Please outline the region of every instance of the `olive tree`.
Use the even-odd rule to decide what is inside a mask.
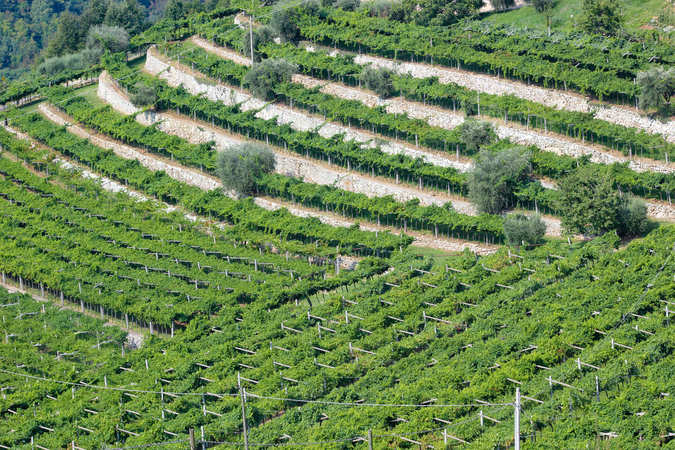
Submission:
[[[275,167],[275,158],[274,154],[270,148],[264,145],[251,143],[244,143],[230,148],[225,151],[219,153],[217,159],[216,169],[225,189],[234,190],[240,196],[252,195],[256,192],[257,182],[264,175],[272,172]]]
[[[468,185],[469,189],[469,197],[476,206],[479,211],[493,214],[497,214],[513,205],[513,194],[517,187],[523,183],[529,176],[531,171],[530,160],[530,154],[525,150],[518,147],[495,152],[486,150],[481,151],[475,161],[474,169],[469,173]]]
[[[107,50],[113,53],[126,51],[129,46],[129,33],[123,28],[118,26],[100,25],[96,25],[89,29],[87,36],[86,44],[87,48],[98,48],[103,50]]]
[[[389,97],[393,92],[392,72],[384,68],[374,68],[369,66],[363,69],[359,77],[360,82],[362,86],[375,92],[381,97]]]
[[[514,213],[506,216],[504,223],[504,233],[509,244],[515,246],[537,244],[541,242],[546,231],[546,225],[538,214],[528,216],[518,213]]]
[[[467,119],[459,126],[460,138],[468,151],[475,152],[495,141],[497,137],[493,125],[489,122],[472,119]]]
[[[156,92],[154,88],[140,81],[135,84],[133,92],[131,95],[130,99],[133,104],[138,107],[144,107],[152,105],[156,102],[157,98]]]
[[[639,97],[639,107],[643,110],[654,110],[658,113],[666,115],[670,115],[671,98],[675,93],[675,68],[666,69],[659,67],[655,67],[637,74],[637,83],[640,92]]]
[[[265,25],[257,28],[251,33],[242,33],[240,46],[243,53],[248,57],[250,57],[251,49],[251,35],[252,33],[253,42],[254,56],[256,61],[259,61],[261,55],[255,52],[263,45],[274,41],[275,35],[275,31],[269,26]]]
[[[244,84],[252,91],[255,96],[271,101],[274,97],[274,90],[277,85],[289,82],[292,76],[297,70],[297,66],[282,59],[267,59],[254,65],[246,74],[244,78]]]

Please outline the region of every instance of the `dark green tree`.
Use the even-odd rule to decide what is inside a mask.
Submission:
[[[523,183],[530,175],[531,169],[529,160],[530,156],[527,151],[519,147],[516,147],[496,152],[485,150],[481,151],[475,161],[475,165],[469,176],[469,196],[479,211],[487,213],[497,214],[513,205],[513,194],[517,187]]]
[[[267,59],[254,65],[246,74],[244,80],[244,84],[252,91],[255,96],[268,100],[274,99],[274,88],[280,84],[290,82],[292,75],[298,70],[296,66],[282,59]]]
[[[270,148],[263,145],[251,143],[245,143],[240,145],[232,147],[218,154],[217,161],[217,172],[222,181],[224,188],[228,190],[234,190],[240,196],[246,196],[256,193],[257,181],[264,175],[272,172],[275,167],[275,158],[274,154]]]
[[[625,200],[613,186],[610,177],[601,176],[590,166],[580,166],[579,168],[561,180],[559,184],[561,195],[560,208],[562,225],[569,232],[579,233],[589,236],[596,236],[612,230],[616,230],[620,228],[622,210],[625,206]]]
[[[106,25],[122,27],[128,31],[131,36],[143,31],[145,25],[145,13],[142,7],[138,4],[137,0],[121,0],[119,1],[111,1],[108,7],[104,21]]]
[[[515,246],[537,244],[541,242],[546,231],[546,226],[539,215],[528,216],[517,213],[507,215],[504,221],[504,232],[509,244]]]
[[[85,29],[81,20],[78,16],[70,13],[65,13],[59,17],[56,33],[50,40],[47,49],[47,56],[60,56],[67,53],[73,53],[80,49],[83,45],[87,30]]]
[[[607,36],[612,36],[616,35],[623,25],[623,17],[619,8],[619,3],[615,0],[584,0],[583,5],[583,11],[580,24],[581,29],[589,33],[600,34]]]

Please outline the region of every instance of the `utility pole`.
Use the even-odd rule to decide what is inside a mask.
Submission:
[[[245,450],[249,450],[248,438],[247,433],[246,408],[245,410],[245,391],[241,385],[241,380],[239,372],[237,376],[240,395],[242,412],[243,432],[244,442],[244,446]]]
[[[514,450],[520,450],[520,412],[521,400],[520,391],[519,387],[516,387],[516,394],[514,406]]]

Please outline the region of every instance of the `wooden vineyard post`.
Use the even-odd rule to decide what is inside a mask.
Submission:
[[[369,450],[373,450],[372,430],[373,429],[369,429],[368,432],[368,446]]]
[[[240,393],[241,404],[242,412],[243,434],[244,440],[244,446],[245,450],[249,450],[247,431],[246,413],[245,404],[245,391],[241,384],[241,378],[239,372],[237,375],[238,385]]]
[[[514,446],[515,450],[520,450],[520,394],[520,390],[518,386],[516,389],[516,394],[514,406]]]
[[[196,447],[194,434],[194,430],[195,429],[191,428],[189,430],[189,440],[190,450],[196,450]]]

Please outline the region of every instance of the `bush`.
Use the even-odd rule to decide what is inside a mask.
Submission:
[[[482,150],[476,159],[474,169],[470,172],[468,182],[469,196],[480,212],[497,214],[511,206],[514,190],[529,176],[531,169],[529,160],[530,154],[521,148],[516,147],[497,152]]]
[[[497,138],[493,125],[489,122],[472,119],[467,119],[459,128],[461,141],[465,144],[468,151],[475,152],[481,148],[494,142]]]
[[[392,72],[383,68],[378,68],[366,67],[361,73],[359,78],[362,86],[375,92],[381,97],[388,97],[393,93]]]
[[[273,42],[275,37],[275,31],[269,26],[265,25],[253,30],[253,45],[255,58],[255,61],[259,61],[261,55],[257,53],[258,48],[270,42]],[[251,34],[248,32],[244,32],[241,37],[241,51],[248,57],[250,57],[251,47]]]
[[[284,83],[290,82],[292,76],[297,70],[297,66],[282,59],[267,59],[254,65],[246,74],[244,78],[244,83],[252,91],[255,96],[271,101],[274,97],[274,90],[277,85]]]
[[[274,154],[270,148],[263,145],[250,143],[245,143],[240,145],[232,147],[225,151],[219,153],[217,159],[217,172],[221,179],[225,189],[236,191],[241,196],[251,195],[256,192],[257,182],[264,175],[272,172],[275,167],[275,159]]]
[[[515,246],[537,244],[541,242],[546,231],[546,226],[539,215],[526,216],[522,214],[514,213],[506,216],[504,223],[504,233],[509,244]]]
[[[112,53],[116,53],[126,51],[129,46],[129,33],[123,28],[117,26],[97,25],[90,28],[87,37],[86,44],[87,48],[95,48],[103,50],[107,50]]]
[[[130,99],[133,104],[138,107],[144,107],[152,105],[156,102],[157,98],[156,93],[154,88],[149,86],[142,82],[138,82],[134,87],[134,92],[132,94]]]

